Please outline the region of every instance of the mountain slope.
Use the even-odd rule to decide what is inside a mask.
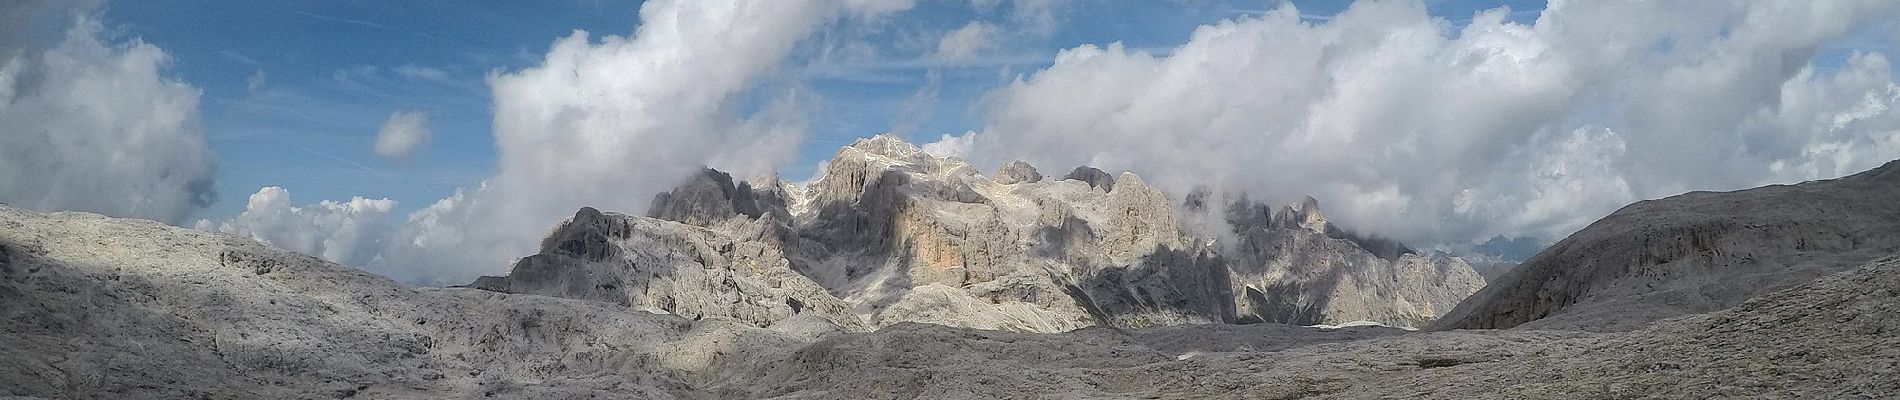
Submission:
[[[1631,204],[1559,242],[1497,279],[1448,313],[1436,328],[1502,329],[1520,326],[1605,331],[1633,329],[1662,318],[1724,309],[1752,297],[1815,279],[1900,250],[1900,160],[1875,169],[1839,179],[1758,188],[1726,193],[1698,192]]]
[[[1455,399],[1674,398],[1786,397],[1791,398],[1884,398],[1900,387],[1900,317],[1900,257],[1890,257],[1746,302],[1729,310],[1664,321],[1636,331],[1603,334],[1568,331],[1500,330],[1399,333],[1360,330],[1319,332],[1281,325],[1202,325],[1142,330],[1123,337],[1097,328],[1055,335],[965,330],[906,323],[873,333],[834,336],[797,350],[786,366],[768,371],[759,384],[734,397],[796,399],[853,398],[1060,398],[1068,399],[1207,398],[1432,398]],[[1258,343],[1218,342],[1207,338],[1258,338]]]
[[[82,213],[39,214],[0,205],[0,319],[0,394],[64,398],[429,398],[589,396],[604,398],[665,398],[740,377],[728,375],[814,338],[728,321],[699,321],[635,311],[610,303],[503,294],[467,289],[411,289],[387,279],[310,257],[267,247],[249,239]]]

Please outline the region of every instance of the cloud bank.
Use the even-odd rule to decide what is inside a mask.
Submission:
[[[388,229],[387,223],[389,215],[397,203],[389,199],[370,199],[355,197],[347,201],[322,201],[314,205],[298,207],[292,205],[289,192],[282,187],[263,187],[250,196],[245,211],[229,221],[215,225],[209,220],[198,220],[196,229],[249,237],[264,243],[350,265],[370,265]]]
[[[139,40],[109,41],[101,32],[106,29],[92,16],[92,2],[43,2],[25,1],[0,6],[0,202],[36,210],[81,210],[123,217],[147,218],[175,224],[187,221],[193,212],[215,201],[212,183],[215,166],[199,118],[199,89],[165,77],[162,71],[168,59],[163,50]],[[56,38],[49,44],[41,37]]]
[[[532,253],[545,232],[583,206],[640,213],[654,195],[708,165],[744,174],[765,172],[793,156],[806,127],[796,94],[760,93],[757,80],[782,66],[798,44],[825,25],[841,18],[869,18],[910,7],[909,1],[694,1],[650,1],[641,7],[640,25],[632,35],[595,37],[581,30],[556,41],[538,66],[488,76],[494,99],[494,133],[499,157],[496,175],[477,186],[469,187],[412,214],[396,229],[384,250],[367,268],[406,281],[429,284],[460,284],[478,275],[504,272],[512,258]]]
[[[392,114],[378,131],[372,146],[375,153],[386,159],[405,159],[430,141],[432,134],[429,128],[427,115],[419,111],[401,111]]]
[[[1048,170],[1083,164],[1136,171],[1180,194],[1197,183],[1239,189],[1259,200],[1290,202],[1308,193],[1322,200],[1332,218],[1352,227],[1418,244],[1469,244],[1500,236],[1557,239],[1629,202],[1700,189],[1727,189],[1845,175],[1900,157],[1900,115],[1892,110],[1900,98],[1885,55],[1855,52],[1837,66],[1816,61],[1828,45],[1849,34],[1900,18],[1900,2],[1866,1],[1555,1],[1531,24],[1510,23],[1503,8],[1479,13],[1462,29],[1429,14],[1418,1],[1361,1],[1324,23],[1303,21],[1291,4],[1256,17],[1203,26],[1185,43],[1160,56],[1115,45],[1081,46],[1061,52],[1052,66],[1018,79],[988,96],[985,123],[970,152],[987,166],[1020,157]]]

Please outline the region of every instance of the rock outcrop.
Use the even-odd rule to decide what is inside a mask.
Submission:
[[[865,330],[864,322],[847,305],[810,280],[794,272],[772,241],[765,239],[770,227],[759,222],[734,222],[735,228],[719,231],[663,220],[633,217],[584,208],[544,240],[539,253],[520,259],[506,277],[489,277],[471,286],[486,290],[602,301],[650,312],[673,314],[697,320],[707,316],[728,318],[762,328],[797,315],[810,315],[848,329]]]
[[[1726,193],[1696,192],[1628,205],[1552,246],[1502,276],[1458,306],[1435,326],[1443,329],[1532,327],[1613,331],[1634,329],[1656,320],[1685,314],[1704,313],[1733,306],[1747,299],[1809,281],[1900,251],[1900,160],[1870,171],[1838,179],[1765,187]]]
[[[1063,178],[1066,180],[1075,180],[1087,183],[1090,187],[1100,189],[1106,192],[1113,191],[1116,182],[1114,177],[1106,172],[1096,168],[1088,166],[1079,166]]]
[[[648,218],[614,216],[604,233],[578,236],[565,226],[544,244],[541,254],[522,259],[510,277],[485,278],[474,287],[607,301],[692,316],[717,315],[764,326],[795,314],[785,305],[794,301],[837,325],[855,329],[918,321],[984,329],[1055,332],[1096,325],[1130,328],[1196,323],[1271,322],[1301,324],[1335,324],[1366,319],[1404,327],[1428,321],[1483,284],[1457,258],[1419,254],[1396,244],[1359,239],[1326,222],[1315,199],[1275,215],[1230,214],[1245,247],[1216,247],[1181,226],[1174,200],[1132,173],[1114,176],[1093,167],[1078,167],[1064,180],[1044,181],[1028,163],[1009,162],[991,179],[959,159],[936,157],[894,137],[880,135],[841,148],[817,180],[803,186],[773,182],[734,184],[725,173],[709,170],[655,199]],[[585,210],[566,226],[592,226],[593,211]]]
[[[1022,161],[1010,161],[999,167],[993,178],[996,182],[1003,184],[1030,183],[1040,182],[1043,177],[1032,165]]]

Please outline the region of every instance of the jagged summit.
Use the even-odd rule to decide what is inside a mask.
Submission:
[[[863,151],[869,153],[897,159],[908,159],[922,152],[920,148],[892,134],[885,133],[866,138],[858,138],[844,148]]]
[[[789,217],[784,190],[775,178],[759,180],[763,183],[756,187],[750,182],[741,181],[735,185],[729,174],[708,168],[671,190],[656,195],[648,209],[646,217],[677,221],[693,225],[707,225],[737,216],[757,219],[767,214],[783,219]]]
[[[1113,191],[1116,181],[1115,177],[1099,169],[1088,166],[1078,166],[1062,179],[1069,180],[1075,180],[1085,182],[1092,188],[1099,188],[1106,192]]]
[[[1008,162],[999,167],[993,178],[996,182],[1004,184],[1029,183],[1034,183],[1039,182],[1044,178],[1034,166],[1019,160]]]
[[[889,134],[858,140],[838,150],[819,178],[807,185],[734,183],[726,173],[709,170],[656,197],[647,217],[607,217],[636,231],[572,235],[564,225],[537,256],[525,258],[515,267],[533,272],[526,280],[543,283],[531,289],[512,282],[505,291],[589,298],[616,297],[625,303],[675,312],[722,314],[763,326],[817,305],[843,304],[841,311],[822,315],[842,326],[883,326],[910,321],[980,328],[1050,332],[1095,325],[1125,327],[1221,322],[1341,323],[1368,319],[1403,326],[1430,320],[1483,283],[1460,260],[1373,248],[1327,223],[1314,199],[1278,213],[1261,213],[1264,224],[1243,213],[1228,216],[1232,225],[1252,241],[1230,250],[1194,245],[1209,242],[1182,228],[1171,198],[1128,171],[1115,175],[1089,166],[1078,167],[1061,180],[1043,180],[1034,167],[1019,161],[1006,164],[994,178],[984,177],[962,159],[933,156]],[[658,282],[700,282],[700,278],[667,275],[712,269],[730,277],[726,283],[666,286],[683,292],[660,298],[650,293]],[[725,296],[716,290],[740,290],[741,303],[768,305],[754,308],[690,306],[681,299]],[[746,286],[749,279],[777,282],[775,288],[801,280],[820,290],[772,291]],[[593,226],[598,218],[584,209],[569,226]],[[482,287],[503,288],[492,278]]]

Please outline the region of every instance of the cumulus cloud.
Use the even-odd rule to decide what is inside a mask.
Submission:
[[[942,134],[939,140],[920,146],[921,151],[939,157],[952,157],[963,158],[968,156],[973,146],[976,136],[976,132],[966,132],[960,135]]]
[[[370,264],[387,231],[388,216],[398,203],[392,200],[355,197],[347,201],[325,201],[301,207],[293,206],[287,190],[275,186],[262,188],[250,196],[245,211],[230,220],[216,225],[207,219],[196,222],[197,229],[244,236],[281,248],[317,256],[346,265],[360,266]]]
[[[488,76],[494,99],[494,133],[499,157],[496,174],[476,187],[466,188],[412,214],[397,228],[382,257],[368,267],[401,280],[430,284],[464,284],[478,274],[504,272],[511,258],[529,254],[548,229],[583,206],[633,213],[641,213],[653,195],[707,165],[746,174],[764,172],[793,156],[805,127],[798,94],[760,93],[757,80],[785,63],[797,43],[840,17],[867,18],[910,7],[909,1],[654,1],[642,5],[640,25],[631,36],[595,36],[579,31],[556,41],[538,66]],[[756,95],[766,99],[764,106],[751,109],[740,104]]]
[[[408,157],[418,149],[430,141],[432,133],[428,126],[427,115],[419,111],[400,111],[392,114],[379,130],[373,143],[373,149],[376,154],[387,159],[403,159]]]
[[[980,21],[973,21],[962,27],[947,33],[940,39],[933,56],[946,61],[955,62],[966,62],[974,59],[982,53],[999,47],[1002,33],[998,26]]]
[[[215,201],[212,182],[215,165],[202,131],[198,109],[200,91],[163,75],[168,58],[160,48],[137,40],[111,41],[102,37],[103,25],[92,15],[93,2],[44,2],[24,1],[0,5],[0,202],[37,210],[78,210],[180,223],[186,221],[192,212]]]
[[[971,152],[991,164],[1018,157],[1052,169],[1084,164],[1137,171],[1181,194],[1196,183],[1235,188],[1267,201],[1289,202],[1308,194],[1320,198],[1330,217],[1352,227],[1418,244],[1469,244],[1500,236],[1559,238],[1629,202],[1699,189],[1735,189],[1769,183],[1841,176],[1900,156],[1900,116],[1891,110],[1900,99],[1885,55],[1862,51],[1837,68],[1816,68],[1816,54],[1842,36],[1900,18],[1900,2],[1866,0],[1818,3],[1801,1],[1589,1],[1553,2],[1532,24],[1513,23],[1504,8],[1480,12],[1461,29],[1433,16],[1417,1],[1360,1],[1327,22],[1304,22],[1291,4],[1256,17],[1205,25],[1164,56],[1129,50],[1119,44],[1081,46],[1061,52],[1053,65],[988,94],[985,126]]]

